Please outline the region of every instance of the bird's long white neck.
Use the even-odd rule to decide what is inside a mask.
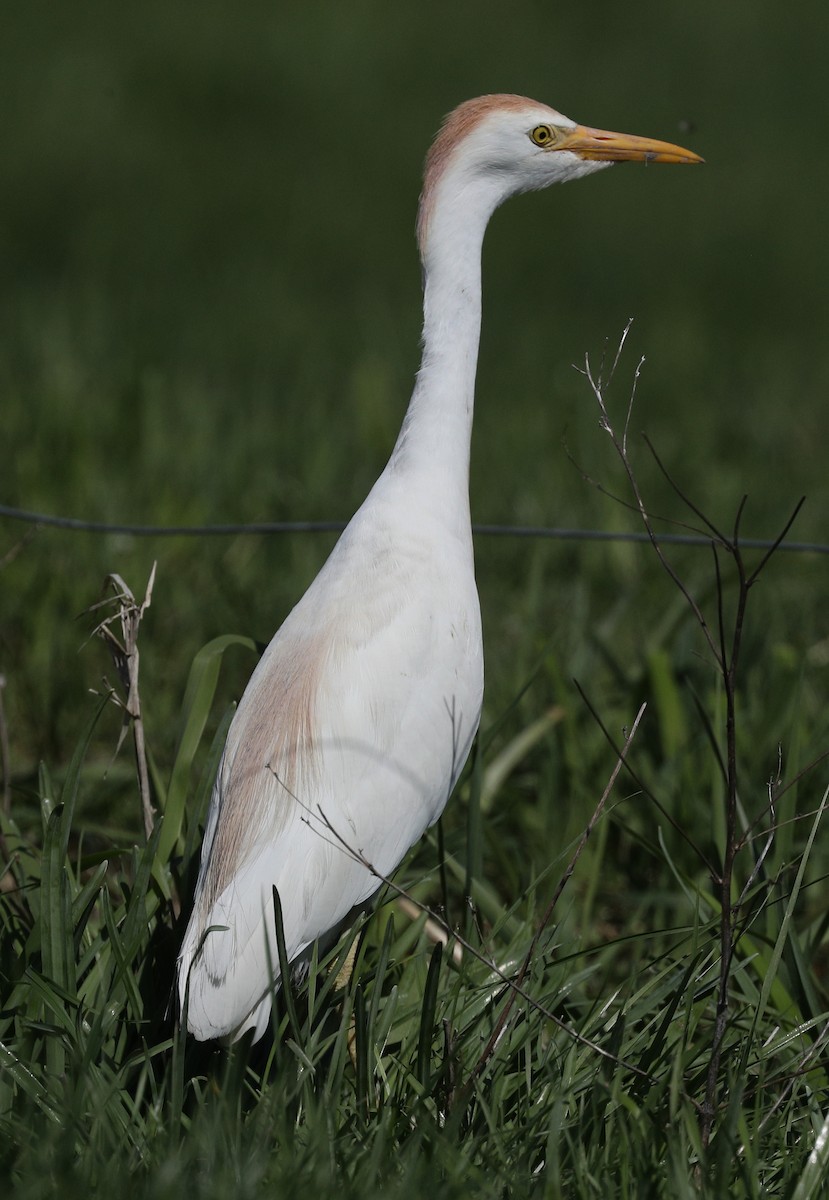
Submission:
[[[442,179],[436,193],[421,202],[429,208],[421,213],[420,234],[424,276],[423,355],[411,401],[389,465],[389,471],[423,476],[438,500],[457,504],[461,494],[468,514],[468,478],[475,381],[481,324],[481,248],[486,225],[497,201],[486,189],[478,187],[476,197],[451,177]]]

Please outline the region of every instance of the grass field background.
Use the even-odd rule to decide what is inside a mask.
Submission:
[[[704,168],[621,166],[594,179],[514,201],[494,216],[484,250],[484,313],[471,486],[476,521],[627,530],[637,518],[586,482],[571,460],[615,493],[626,484],[577,363],[597,362],[635,319],[608,401],[621,425],[637,360],[646,355],[631,429],[646,431],[678,484],[719,524],[729,527],[745,493],[744,535],[774,536],[801,495],[808,497],[791,536],[827,542],[826,404],[828,388],[823,65],[829,20],[821,5],[669,8],[647,0],[633,11],[603,3],[406,5],[147,3],[138,6],[31,4],[4,15],[0,65],[3,179],[0,192],[0,504],[106,522],[170,524],[348,518],[382,468],[402,417],[417,365],[421,294],[413,228],[423,155],[444,113],[468,96],[497,90],[529,94],[586,123],[679,141],[706,157]],[[722,689],[694,622],[648,547],[483,539],[475,545],[488,658],[483,758],[444,818],[445,844],[464,867],[452,899],[458,921],[471,878],[490,889],[482,936],[522,948],[613,768],[614,755],[571,680],[577,678],[614,737],[649,703],[633,752],[639,783],[625,782],[579,865],[534,982],[594,1035],[633,1004],[614,1053],[641,1055],[640,1033],[669,1009],[682,1034],[653,1036],[651,1065],[664,1084],[650,1110],[623,1071],[608,1085],[605,1066],[537,1014],[525,1047],[499,1057],[461,1140],[479,1187],[561,1195],[645,1195],[724,1185],[796,1195],[826,1100],[825,1081],[798,1065],[815,1037],[809,1070],[818,1070],[825,1009],[825,846],[803,847],[828,777],[819,766],[781,801],[779,837],[752,886],[766,885],[756,943],[745,947],[722,1087],[719,1157],[708,1160],[691,1136],[709,1039],[717,906],[700,859],[722,853],[721,784],[711,742],[722,745]],[[72,1137],[56,1149],[55,1180],[127,1166],[135,1187],[171,1188],[223,1129],[233,1169],[266,1126],[257,1177],[325,1186],[325,1170],[285,1151],[286,1125],[267,1125],[282,1103],[309,1146],[331,1147],[331,1176],[363,1190],[393,1186],[393,1156],[412,1154],[407,1195],[431,1185],[465,1195],[451,1133],[419,1127],[417,1153],[340,1050],[305,1048],[332,1094],[291,1084],[284,1047],[276,1085],[229,1072],[216,1087],[229,1111],[196,1102],[203,1064],[175,1076],[162,1004],[146,987],[156,934],[168,972],[177,931],[169,886],[187,886],[197,843],[195,781],[180,841],[145,884],[148,909],[130,909],[141,814],[128,750],[112,762],[121,717],[112,706],[85,737],[109,661],[82,614],[114,570],[138,593],[157,560],[155,595],[142,627],[142,701],[158,782],[172,774],[190,664],[206,642],[229,632],[266,641],[325,559],[333,536],[156,539],[37,530],[0,518],[0,668],[11,771],[10,843],[28,848],[4,930],[3,1040],[47,1088],[103,1096],[76,1004],[73,1046],[58,1063],[47,1028],[58,1022],[20,990],[26,969],[48,979],[38,931],[51,910],[37,904],[44,860],[81,891],[108,855],[114,921],[65,928],[81,963],[72,981],[91,1013],[117,1001],[121,1033],[100,1041],[139,1134],[126,1151],[82,1133],[89,1112],[79,1100]],[[764,812],[769,778],[790,779],[828,747],[825,698],[829,656],[826,563],[817,555],[778,555],[751,594],[739,680],[740,795],[748,824]],[[387,965],[381,932],[368,934],[365,1030],[383,1020],[388,969],[414,1014],[398,1028],[394,1069],[377,1054],[398,1113],[435,1091],[423,1054],[427,943],[397,945]],[[217,727],[254,665],[250,650],[228,650],[192,772],[197,781]],[[755,1048],[791,1036],[787,1082],[727,1103]],[[149,931],[115,982],[89,976],[92,928],[112,947],[133,911]],[[637,477],[654,512],[686,518],[638,437],[633,440]],[[437,996],[484,1039],[490,1010],[464,1008],[485,982],[446,978]],[[672,556],[695,596],[715,602],[711,550],[686,548]],[[155,1109],[127,1067],[142,1040],[154,1047]],[[404,875],[433,902],[435,845],[423,846]],[[52,798],[77,783],[71,821],[48,854]],[[5,1157],[23,1194],[37,1194],[33,1146]],[[192,1133],[189,1151],[169,1148],[177,1077]],[[13,1144],[22,1144],[21,1083],[16,1075],[2,1097]],[[512,746],[516,762],[499,789],[480,793],[482,772]],[[598,1085],[611,1087],[615,1117],[595,1107]],[[678,832],[641,793],[644,782],[679,825]],[[229,1176],[200,1174],[205,1195]],[[747,1166],[748,1132],[761,1148]],[[753,870],[748,846],[739,888]]]

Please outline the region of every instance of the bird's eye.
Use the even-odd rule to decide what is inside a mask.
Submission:
[[[545,147],[551,144],[555,140],[553,129],[548,125],[538,125],[530,133],[531,140],[538,146]]]

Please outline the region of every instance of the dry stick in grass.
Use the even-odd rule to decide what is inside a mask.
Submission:
[[[777,538],[751,574],[745,568],[740,541],[740,525],[747,498],[743,497],[739,504],[731,537],[723,534],[683,492],[666,469],[648,438],[644,440],[658,467],[673,491],[710,535],[716,584],[717,618],[714,631],[709,625],[704,613],[663,551],[628,456],[627,438],[638,380],[644,358],[636,366],[622,437],[618,437],[609,418],[604,393],[614,373],[631,326],[629,321],[624,331],[608,379],[593,374],[588,356],[581,371],[587,379],[599,407],[601,428],[609,435],[625,472],[635,502],[632,506],[639,514],[658,560],[686,601],[701,630],[720,673],[726,701],[725,806],[725,840],[721,870],[712,872],[712,882],[720,897],[720,971],[716,1003],[714,1031],[702,1110],[701,1130],[703,1146],[708,1146],[717,1109],[719,1073],[728,1015],[731,970],[737,939],[735,935],[740,901],[731,901],[735,856],[743,843],[737,837],[738,781],[736,746],[736,680],[749,591],[793,524],[805,498],[801,498]],[[725,590],[719,554],[722,550],[733,558],[738,586],[735,613],[728,631],[724,605]]]
[[[124,720],[116,754],[123,742],[128,725],[132,725],[145,833],[147,839],[152,832],[155,814],[151,801],[139,688],[139,665],[138,636],[141,620],[151,603],[156,567],[154,562],[146,587],[144,600],[138,605],[132,592],[120,575],[113,573],[107,577],[106,584],[112,587],[114,594],[93,607],[90,612],[115,603],[118,610],[102,620],[94,630],[107,644],[126,697],[122,702],[110,688],[113,699],[124,711]],[[111,625],[117,620],[121,622],[122,642],[112,632]]]

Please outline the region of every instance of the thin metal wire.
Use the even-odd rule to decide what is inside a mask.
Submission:
[[[342,532],[347,522],[330,520],[269,522],[188,526],[133,525],[91,521],[32,512],[0,504],[0,517],[44,527],[93,534],[119,534],[140,537],[200,537]],[[648,543],[649,537],[644,531],[634,532],[575,529],[538,526],[518,526],[494,524],[473,524],[473,533],[477,536],[529,538],[587,542]],[[666,544],[685,546],[710,546],[713,538],[700,534],[665,534],[660,535],[660,541]],[[829,555],[829,544],[785,541],[777,548],[782,551]],[[775,545],[774,539],[740,538],[740,546],[749,549],[768,550]]]

